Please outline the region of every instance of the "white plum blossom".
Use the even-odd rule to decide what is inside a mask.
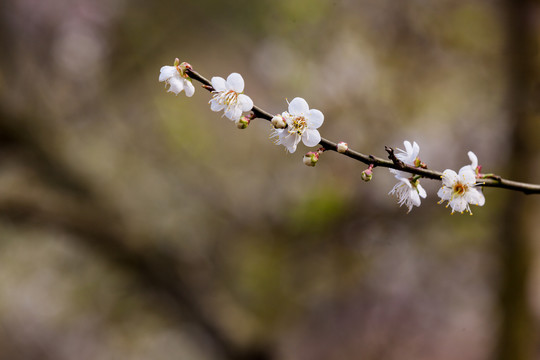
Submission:
[[[185,91],[186,96],[190,97],[193,96],[195,89],[190,78],[186,73],[186,69],[190,69],[191,67],[188,63],[184,62],[180,64],[179,59],[175,59],[174,66],[164,66],[160,68],[159,82],[165,82],[165,86],[169,85],[168,92],[172,92],[178,95],[181,91]]]
[[[442,186],[439,190],[437,195],[442,199],[438,202],[441,203],[448,200],[447,206],[452,207],[452,214],[456,211],[462,213],[467,210],[472,216],[472,212],[470,209],[470,204],[481,206],[483,206],[485,202],[484,194],[476,188],[476,174],[469,165],[461,168],[458,174],[454,171],[450,169],[444,170],[442,177]]]
[[[418,180],[413,180],[406,178],[396,176],[398,182],[392,189],[389,193],[391,195],[396,195],[398,199],[398,203],[400,206],[405,205],[408,207],[408,212],[412,211],[413,206],[420,206],[421,202],[420,197],[426,198],[427,194],[423,187],[420,185]]]
[[[398,181],[389,193],[389,195],[396,195],[398,199],[398,204],[401,206],[405,204],[408,208],[408,212],[412,211],[413,206],[420,206],[421,202],[421,198],[426,198],[427,194],[423,187],[419,183],[419,177],[416,177],[407,172],[394,169],[390,169],[390,170]],[[398,152],[395,157],[405,164],[411,166],[416,166],[419,152],[419,145],[414,141],[412,145],[409,141],[404,141],[405,150],[397,148]]]
[[[226,80],[221,77],[214,77],[211,79],[212,87],[214,88],[213,97],[210,101],[212,111],[219,111],[224,110],[224,115],[231,120],[236,121],[241,117],[243,112],[251,110],[253,107],[253,102],[251,98],[243,93],[244,87],[244,81],[241,75],[237,73],[231,73]]]
[[[410,141],[404,141],[405,150],[397,148],[399,152],[395,154],[397,159],[401,161],[405,164],[410,166],[414,166],[419,153],[419,145],[415,142],[411,145]],[[398,178],[406,178],[410,177],[410,174],[406,172],[393,169],[389,170]]]
[[[316,109],[309,109],[308,103],[302,98],[296,97],[289,103],[288,112],[283,112],[282,116],[288,126],[283,129],[278,128],[274,129],[272,136],[277,138],[275,143],[278,145],[284,145],[290,153],[294,153],[300,140],[308,147],[316,146],[321,141],[321,137],[317,129],[324,123],[324,116],[322,112]]]

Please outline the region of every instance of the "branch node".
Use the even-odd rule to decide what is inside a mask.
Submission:
[[[502,179],[501,176],[494,174],[485,174],[481,176],[483,177],[481,178],[486,179],[492,179],[500,183]]]
[[[397,166],[402,169],[406,168],[405,167],[405,164],[395,156],[394,149],[390,147],[386,146],[385,147],[385,151],[389,154],[388,158]]]

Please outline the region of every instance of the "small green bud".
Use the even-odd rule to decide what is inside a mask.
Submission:
[[[245,129],[247,128],[249,124],[251,119],[250,118],[246,116],[243,116],[237,120],[236,123],[237,127],[240,129]]]
[[[373,175],[371,170],[364,170],[361,175],[362,180],[368,182],[372,180]]]
[[[374,164],[370,164],[368,168],[369,169],[364,170],[361,175],[362,180],[366,181],[367,182],[371,180],[373,176],[373,172],[372,170],[374,166]]]

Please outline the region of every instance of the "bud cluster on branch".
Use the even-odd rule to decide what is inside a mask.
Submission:
[[[520,191],[526,194],[540,194],[540,185],[530,184],[507,180],[495,174],[482,174],[477,157],[471,150],[467,153],[472,164],[463,166],[457,173],[453,170],[447,169],[442,172],[430,170],[419,158],[419,145],[415,142],[404,141],[405,150],[385,147],[389,160],[360,153],[350,149],[347,143],[343,142],[334,143],[321,137],[318,128],[324,123],[324,115],[320,110],[310,108],[306,100],[297,96],[288,103],[288,110],[278,114],[271,114],[254,105],[252,99],[244,93],[244,80],[240,74],[232,73],[225,79],[221,77],[214,77],[209,81],[198,73],[187,63],[176,59],[173,66],[163,66],[160,71],[159,81],[169,85],[168,91],[177,95],[183,91],[190,98],[195,90],[191,80],[199,81],[205,89],[212,93],[212,98],[209,102],[212,112],[224,111],[223,116],[235,122],[238,128],[245,129],[254,118],[268,119],[273,127],[271,135],[275,144],[284,146],[289,153],[294,153],[300,141],[307,147],[321,146],[316,152],[310,151],[303,156],[303,163],[309,166],[315,166],[323,152],[330,149],[368,165],[367,169],[362,172],[361,178],[365,181],[370,181],[373,177],[373,168],[378,167],[388,167],[398,182],[388,193],[397,196],[399,206],[406,205],[409,213],[414,206],[420,206],[422,198],[426,198],[427,194],[419,181],[424,178],[442,181],[442,185],[437,194],[440,199],[439,203],[447,202],[446,206],[451,208],[452,212],[468,212],[472,215],[470,205],[484,206],[485,200],[481,187],[494,187]]]

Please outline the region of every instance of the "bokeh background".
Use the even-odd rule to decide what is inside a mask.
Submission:
[[[372,182],[361,182],[362,164],[335,153],[324,153],[315,169],[302,165],[303,145],[292,155],[270,141],[271,125],[258,119],[243,131],[208,107],[209,93],[198,86],[193,98],[167,93],[158,79],[160,67],[180,58],[207,78],[241,72],[246,82],[246,93],[262,108],[274,114],[287,109],[286,100],[299,96],[326,115],[321,135],[334,141],[345,141],[357,151],[385,157],[384,146],[401,147],[404,140],[418,141],[422,160],[435,170],[457,169],[468,163],[467,150],[476,152],[484,171],[521,181],[540,183],[539,57],[540,11],[538,1],[444,0],[341,0],[181,1],[101,0],[3,0],[0,13],[0,359],[254,359],[415,359],[540,359],[540,339],[537,330],[540,317],[540,197],[499,189],[485,188],[486,206],[472,208],[474,216],[454,214],[437,202],[438,181],[423,180],[429,197],[409,214],[388,193],[395,181],[386,169],[376,169]]]

